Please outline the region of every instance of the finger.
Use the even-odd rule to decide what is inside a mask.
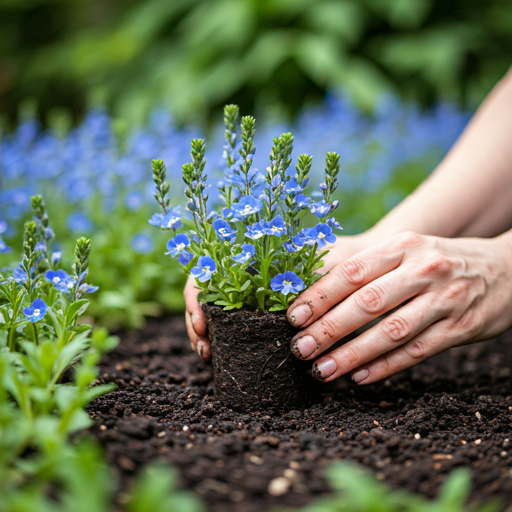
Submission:
[[[358,384],[369,384],[386,378],[400,371],[410,367],[448,348],[453,345],[453,340],[450,340],[449,331],[447,327],[449,321],[445,319],[434,324],[412,339],[402,346],[376,359],[356,370],[352,374],[352,380]]]
[[[340,339],[422,292],[427,284],[421,279],[409,279],[410,271],[409,266],[404,266],[379,278],[355,292],[341,303],[292,339],[292,352],[301,359],[311,359],[316,357]]]
[[[192,325],[191,316],[187,311],[185,314],[186,325],[188,334],[191,341],[191,346],[194,351],[205,361],[209,359],[211,355],[211,350],[209,341],[197,335]]]
[[[325,381],[330,381],[363,365],[376,359],[383,354],[390,352],[414,338],[433,324],[446,317],[448,311],[432,307],[433,299],[431,295],[425,294],[419,296],[397,310],[361,335],[317,360],[315,364],[315,375]]]
[[[405,250],[412,244],[413,237],[420,236],[411,234],[411,241],[408,246],[404,241],[407,237],[401,236],[388,240],[360,252],[353,257],[337,265],[328,273],[297,298],[288,311],[287,315],[290,322],[297,327],[305,327],[318,319],[335,305],[363,286],[377,278],[397,268],[403,260]]]
[[[188,278],[184,291],[187,312],[191,315],[191,324],[196,334],[201,337],[206,338],[207,334],[207,322],[203,311],[198,302],[198,295],[200,291],[196,286],[194,278]]]

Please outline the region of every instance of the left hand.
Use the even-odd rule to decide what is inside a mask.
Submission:
[[[398,309],[362,334],[318,359],[313,367],[313,374],[322,381],[329,381],[350,372],[355,383],[368,384],[392,375],[448,348],[490,338],[500,333],[512,324],[512,243],[509,234],[493,239],[479,239],[473,238],[451,239],[420,235],[413,233],[400,233],[362,251],[333,267],[331,271],[298,297],[286,314],[292,325],[306,328],[292,339],[292,351],[296,356],[306,360],[315,359],[340,339],[373,320],[401,305]]]

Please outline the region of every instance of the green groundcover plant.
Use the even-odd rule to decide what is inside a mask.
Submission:
[[[112,472],[105,463],[100,448],[88,438],[76,434],[94,423],[84,409],[95,398],[113,389],[115,385],[95,385],[101,355],[115,347],[118,342],[103,329],[92,331],[90,326],[77,322],[88,306],[87,294],[95,291],[96,287],[86,284],[90,241],[84,238],[77,240],[73,269],[70,275],[60,268],[61,254],[50,250],[54,236],[42,197],[36,196],[32,198],[35,219],[25,224],[22,260],[13,272],[2,273],[0,277],[0,512],[106,512],[111,509],[117,485]],[[199,501],[187,493],[177,491],[174,485],[175,477],[166,467],[154,466],[146,471],[123,499],[128,512],[199,512],[204,509]],[[68,437],[75,433],[74,441]]]
[[[274,139],[266,172],[262,173],[252,167],[254,156],[255,119],[250,116],[243,117],[238,132],[239,112],[237,105],[227,105],[224,114],[226,144],[225,148],[226,170],[224,178],[217,186],[224,204],[220,211],[209,211],[204,139],[192,140],[191,163],[183,164],[183,180],[186,185],[187,209],[192,215],[194,229],[176,235],[167,242],[168,254],[177,257],[187,273],[193,276],[202,291],[200,300],[222,306],[227,310],[248,307],[254,309],[276,311],[286,309],[291,301],[320,276],[313,272],[323,265],[322,259],[327,253],[323,248],[337,239],[332,228],[341,228],[335,218],[330,216],[340,203],[332,198],[338,184],[339,154],[327,153],[324,181],[316,200],[304,194],[313,158],[306,154],[299,155],[295,170],[290,170],[293,139],[291,132]],[[153,215],[149,223],[175,233],[184,226],[180,214],[180,206],[171,209],[165,166],[162,160],[153,160],[153,176],[157,191],[155,197],[164,212]],[[320,221],[314,227],[302,228],[303,220],[307,212],[314,214]]]

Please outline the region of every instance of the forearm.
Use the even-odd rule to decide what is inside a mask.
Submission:
[[[490,237],[501,233],[512,226],[512,97],[512,72],[509,72],[487,97],[457,142],[430,177],[413,193],[384,217],[371,231],[374,236],[381,239],[393,234],[404,231],[447,237],[467,236]]]

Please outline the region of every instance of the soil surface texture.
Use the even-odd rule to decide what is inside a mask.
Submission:
[[[323,476],[324,468],[335,460],[346,459],[362,464],[393,488],[404,488],[431,497],[435,496],[448,473],[461,466],[470,467],[473,475],[472,500],[481,501],[500,496],[509,504],[512,500],[512,331],[492,340],[445,352],[391,378],[368,386],[357,386],[345,377],[323,388],[320,402],[304,410],[278,414],[263,411],[245,414],[230,410],[215,398],[211,368],[191,351],[182,318],[149,321],[145,331],[122,334],[120,346],[102,360],[99,380],[103,383],[116,383],[117,390],[96,400],[88,410],[97,422],[92,431],[105,448],[109,461],[117,467],[125,485],[148,462],[159,460],[170,462],[180,472],[181,487],[192,490],[204,499],[210,512],[245,512],[266,511],[278,506],[298,507],[329,491]]]

